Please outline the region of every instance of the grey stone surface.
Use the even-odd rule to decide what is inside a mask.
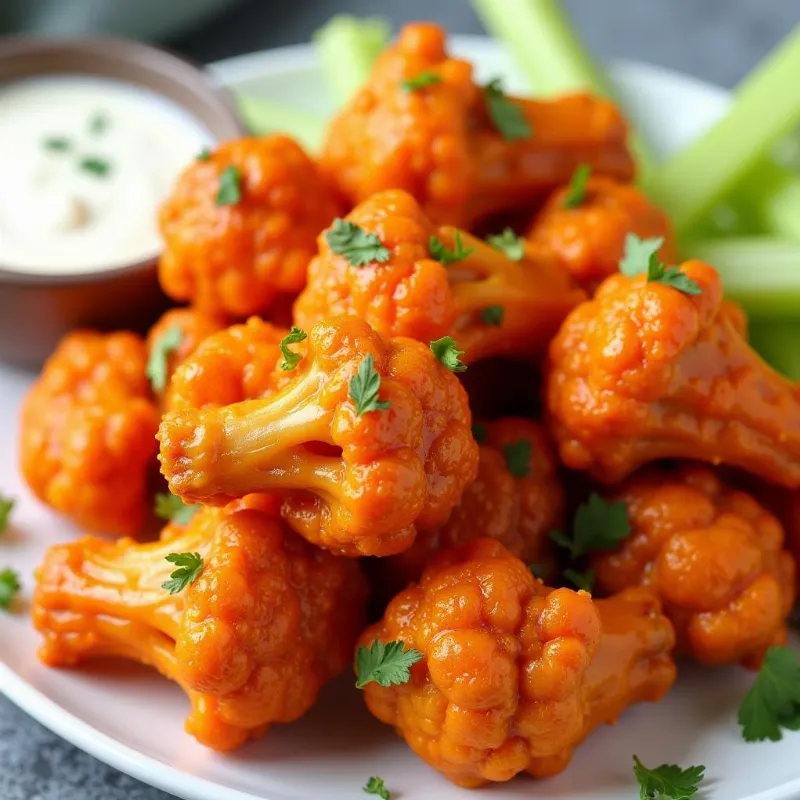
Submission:
[[[564,0],[591,47],[603,58],[621,57],[638,59],[689,73],[731,87],[784,35],[800,21],[800,4],[793,0],[592,0]],[[477,33],[481,29],[466,0],[386,0],[379,2],[360,0],[271,2],[267,0],[246,0],[232,13],[181,41],[170,43],[177,49],[203,62],[254,50],[307,40],[311,32],[334,11],[346,10],[359,14],[384,14],[396,24],[413,19],[435,18],[454,32]],[[0,800],[167,800],[168,795],[148,788],[89,757],[57,738],[0,696]]]

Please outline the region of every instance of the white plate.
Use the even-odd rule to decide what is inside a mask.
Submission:
[[[370,775],[381,775],[399,800],[463,800],[488,795],[456,789],[417,759],[391,732],[368,716],[349,676],[328,689],[319,705],[302,722],[274,730],[267,738],[225,758],[202,748],[182,731],[187,704],[180,690],[148,670],[122,665],[118,671],[48,670],[36,662],[37,637],[26,614],[0,614],[0,688],[11,699],[49,728],[84,750],[143,781],[190,800],[354,800]],[[513,800],[535,797],[565,800],[634,800],[638,796],[631,770],[633,752],[652,766],[665,761],[708,766],[704,800],[785,800],[800,797],[800,733],[789,735],[780,743],[746,744],[740,739],[735,710],[751,679],[742,669],[710,671],[686,671],[664,703],[634,708],[613,728],[601,729],[579,750],[571,767],[556,779],[537,783],[521,778],[491,791],[491,798]],[[663,152],[670,152],[698,133],[724,110],[728,98],[721,90],[684,77],[641,65],[621,64],[613,70],[628,109]],[[10,565],[22,574],[27,595],[32,585],[31,573],[47,546],[75,535],[75,531],[34,501],[22,485],[15,468],[17,408],[30,379],[27,375],[0,367],[0,488],[18,498],[11,530],[0,539],[0,566]],[[327,112],[322,80],[309,47],[303,46],[242,57],[215,66],[215,71],[228,85]],[[510,89],[525,91],[508,58],[488,40],[456,36],[455,50],[477,62],[480,76],[505,75]]]

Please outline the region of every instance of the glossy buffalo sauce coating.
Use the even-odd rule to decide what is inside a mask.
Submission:
[[[49,666],[75,666],[92,657],[113,656],[144,662],[181,685],[192,703],[185,729],[205,746],[226,752],[264,734],[273,723],[291,722],[302,716],[314,703],[321,686],[347,666],[364,617],[366,586],[355,561],[334,558],[293,534],[278,517],[262,509],[261,497],[228,513],[221,509],[202,509],[185,528],[170,524],[159,543],[138,545],[128,539],[115,542],[90,537],[50,548],[40,569],[33,605],[33,619],[44,640],[39,656]],[[199,578],[175,595],[161,587],[175,567],[164,559],[170,552],[196,552],[204,558]]]
[[[605,278],[617,272],[625,251],[626,236],[633,234],[644,240],[659,238],[664,240],[658,252],[661,262],[674,265],[678,259],[677,248],[670,223],[665,213],[654,205],[637,187],[603,176],[591,176],[588,181],[583,197],[574,208],[565,204],[571,190],[566,186],[553,193],[535,219],[528,233],[528,239],[548,253],[583,287],[591,292]]]
[[[340,212],[340,206],[314,163],[298,144],[285,135],[238,139],[222,144],[205,158],[197,158],[184,172],[160,210],[160,229],[165,244],[158,271],[163,290],[177,301],[189,301],[203,312],[241,317],[263,312],[286,295],[294,295],[304,286],[307,264],[314,252],[316,235]]]
[[[460,502],[443,525],[419,531],[414,544],[407,550],[395,556],[372,560],[369,566],[375,594],[385,597],[393,594],[419,578],[428,562],[441,550],[483,537],[495,539],[527,564],[537,564],[537,573],[554,578],[555,561],[549,533],[563,525],[565,497],[557,472],[558,466],[545,430],[538,424],[525,419],[508,417],[485,425],[474,426],[480,447],[478,475],[466,488]]]
[[[651,469],[626,481],[610,497],[626,504],[632,532],[620,549],[593,556],[597,592],[613,593],[640,584],[657,592],[676,630],[679,651],[704,664],[742,663],[757,667],[767,647],[786,641],[786,618],[793,606],[795,595],[795,562],[784,548],[784,532],[778,520],[747,493],[728,487],[706,467],[687,467],[673,472]]]
[[[464,353],[465,363],[474,363],[486,358],[506,356],[538,361],[568,312],[587,297],[547,252],[528,244],[520,260],[515,260],[471,235],[448,226],[435,227],[409,193],[397,190],[377,193],[353,210],[346,218],[366,232],[375,234],[389,253],[388,260],[354,267],[345,256],[333,252],[324,231],[319,238],[319,253],[309,265],[308,284],[294,305],[295,323],[304,329],[327,317],[343,313],[364,318],[377,332],[391,336],[407,336],[427,343],[447,335],[453,336]],[[430,242],[433,235],[451,252],[457,248],[455,236],[459,235],[463,249],[471,252],[463,259],[445,265],[433,258]]]
[[[508,97],[530,130],[519,138],[505,139],[490,116],[483,88],[476,84],[471,64],[448,55],[444,30],[432,23],[407,24],[396,43],[378,58],[367,81],[330,123],[321,155],[321,167],[353,205],[380,191],[399,188],[412,193],[435,223],[470,227],[491,213],[534,205],[556,187],[567,183],[576,165],[589,162],[597,172],[630,181],[635,167],[626,145],[627,127],[618,109],[608,101],[581,94],[545,101]],[[431,71],[441,79],[413,91],[404,82]]]
[[[663,458],[686,458],[739,467],[769,481],[788,487],[800,487],[800,405],[794,385],[768,367],[748,344],[743,334],[742,316],[737,307],[723,302],[721,279],[713,267],[698,261],[687,261],[679,269],[701,289],[701,295],[688,295],[668,285],[618,274],[605,280],[593,298],[570,313],[550,346],[546,380],[546,401],[551,431],[558,444],[561,460],[572,469],[589,470],[598,481],[616,484],[645,463]]]
[[[120,535],[135,535],[144,526],[152,502],[146,486],[156,464],[157,444],[154,437],[160,420],[146,375],[147,352],[144,340],[130,332],[103,334],[92,331],[75,331],[63,339],[24,400],[20,430],[20,460],[23,477],[38,498],[85,530]]]
[[[386,687],[371,682],[363,689],[369,710],[382,721],[393,726],[420,757],[460,786],[476,787],[490,781],[506,781],[523,771],[542,778],[558,773],[568,765],[574,748],[600,724],[614,722],[630,703],[660,700],[675,681],[675,666],[671,656],[674,640],[673,628],[660,611],[657,598],[646,589],[636,589],[596,603],[587,592],[548,588],[496,540],[480,539],[442,553],[426,568],[421,581],[394,597],[382,620],[362,633],[360,645],[399,640],[425,657],[411,668],[410,682]]]
[[[292,527],[312,542],[346,556],[397,554],[411,545],[418,528],[442,524],[477,473],[478,449],[470,431],[471,419],[465,392],[454,373],[445,368],[427,346],[410,339],[385,339],[356,317],[342,317],[323,321],[309,331],[308,339],[294,346],[302,357],[282,390],[270,396],[215,408],[184,408],[165,415],[159,431],[161,466],[172,492],[191,502],[218,504],[254,492],[280,492],[285,498],[283,513]],[[390,405],[358,413],[350,384],[370,359],[379,390],[376,401]]]

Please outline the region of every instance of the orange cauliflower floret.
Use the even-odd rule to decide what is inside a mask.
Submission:
[[[578,163],[589,163],[596,172],[629,181],[635,169],[626,145],[627,127],[618,109],[610,102],[583,93],[551,100],[501,98],[520,116],[517,132],[502,134],[489,111],[499,92],[476,85],[471,64],[448,56],[444,30],[430,22],[406,25],[395,44],[378,58],[368,80],[330,123],[321,155],[320,166],[353,205],[385,189],[402,189],[414,195],[434,222],[472,228],[476,221],[496,212],[533,205],[558,186],[566,184]],[[440,80],[411,91],[404,81],[432,71]]]
[[[660,700],[675,680],[675,666],[670,653],[675,637],[652,592],[637,588],[609,600],[593,602],[589,593],[547,588],[497,541],[483,539],[443,552],[427,567],[419,585],[413,585],[393,599],[381,621],[363,632],[360,643],[367,647],[374,641],[400,641],[423,654],[407,683],[385,687],[369,682],[364,691],[370,712],[397,731],[420,757],[460,786],[475,787],[489,781],[507,781],[524,770],[538,778],[552,775],[566,768],[575,747],[600,724],[614,722],[630,703]]]
[[[353,210],[346,219],[367,233],[376,235],[389,254],[388,259],[354,267],[346,257],[333,251],[325,231],[319,236],[319,255],[310,263],[307,287],[295,303],[295,323],[305,328],[331,315],[350,314],[364,319],[378,332],[390,336],[406,336],[427,342],[449,335],[456,339],[468,364],[491,356],[540,357],[568,312],[587,297],[550,257],[530,245],[517,261],[479,239],[449,227],[436,227],[427,219],[413,197],[405,191],[388,191],[377,194]],[[431,236],[453,251],[456,232],[470,255],[446,266],[431,255]]]
[[[726,487],[710,469],[692,466],[674,472],[653,469],[634,477],[613,492],[612,499],[626,503],[632,531],[619,550],[597,554],[592,559],[597,591],[613,593],[638,584],[656,590],[676,631],[679,650],[704,664],[721,664],[741,661],[756,667],[767,648],[786,641],[785,619],[794,603],[795,563],[783,548],[784,534],[779,521],[745,492]]]
[[[477,472],[478,449],[470,432],[470,415],[466,395],[456,376],[439,363],[429,347],[409,339],[385,340],[357,318],[338,318],[319,322],[295,348],[302,357],[282,390],[268,397],[215,408],[177,410],[165,416],[159,432],[162,469],[173,493],[190,502],[218,504],[252,492],[280,492],[285,498],[283,513],[293,528],[314,543],[344,555],[391,555],[411,546],[418,526],[429,527],[443,522]],[[364,379],[372,386],[374,405],[359,412],[354,397],[356,384]]]
[[[271,724],[295,721],[311,708],[322,685],[347,667],[354,641],[362,625],[367,588],[355,562],[336,558],[311,546],[288,530],[279,518],[259,509],[260,498],[254,498],[251,508],[246,502],[234,510],[202,509],[184,529],[169,525],[161,542],[139,546],[129,540],[112,542],[90,537],[50,548],[39,571],[33,606],[33,620],[45,640],[39,656],[49,666],[73,666],[90,657],[117,656],[147,663],[181,685],[192,703],[185,729],[203,744],[225,752],[265,733]],[[161,586],[175,567],[164,559],[170,552],[199,553],[204,559],[200,576],[179,594],[170,594]]]
[[[316,235],[339,213],[339,205],[314,164],[298,144],[286,136],[276,135],[224,142],[206,159],[198,159],[186,168],[160,211],[160,226],[165,245],[158,269],[163,290],[177,301],[189,301],[204,312],[243,316],[263,311],[283,294],[296,294],[304,285],[307,264],[314,252]]]
[[[551,343],[546,378],[546,401],[553,435],[558,443],[561,459],[571,469],[589,470],[599,482],[617,483],[645,463],[662,458],[686,458],[739,467],[772,482],[789,487],[800,487],[800,405],[794,385],[768,367],[746,342],[740,310],[722,301],[722,285],[716,269],[700,261],[687,261],[679,268],[702,292],[692,296],[663,283],[646,281],[644,276],[611,275],[600,287],[593,300],[574,308]]]
[[[424,568],[434,555],[444,549],[483,537],[490,537],[500,542],[513,554],[528,564],[536,564],[547,577],[555,565],[549,533],[563,525],[565,498],[557,473],[557,463],[544,429],[535,423],[519,418],[507,418],[484,425],[475,425],[473,429],[480,445],[478,477],[466,488],[460,502],[442,526],[419,531],[414,544],[407,550],[395,556],[375,560],[371,565],[375,590],[384,596],[395,593],[420,577]]]
[[[133,535],[143,527],[149,512],[148,478],[155,472],[157,444],[155,439],[159,418],[145,373],[147,353],[144,341],[134,334],[125,332],[106,334],[89,331],[76,331],[64,338],[46,363],[40,376],[28,394],[22,409],[20,453],[21,469],[27,483],[39,499],[87,530],[120,535]]]
[[[536,217],[528,235],[528,240],[555,257],[558,263],[582,286],[591,292],[605,278],[617,272],[624,254],[626,237],[632,233],[642,239],[663,238],[658,254],[662,262],[673,264],[679,259],[670,223],[665,213],[653,205],[637,187],[603,176],[593,176],[588,180],[583,198],[573,207],[565,204],[570,190],[566,187],[555,192]]]

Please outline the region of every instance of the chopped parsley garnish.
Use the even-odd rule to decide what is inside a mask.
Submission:
[[[356,658],[357,688],[362,688],[370,682],[374,682],[385,687],[402,684],[410,681],[410,667],[422,659],[424,654],[415,649],[406,650],[403,641],[390,641],[385,644],[378,640],[374,640],[369,648],[362,646],[357,649]]]
[[[512,476],[519,480],[530,474],[531,444],[528,440],[521,439],[514,443],[505,445],[503,448],[507,467]]]
[[[102,112],[95,112],[89,120],[89,132],[94,135],[99,135],[105,132],[110,125],[110,121],[107,115]]]
[[[306,332],[299,328],[293,326],[287,335],[281,341],[279,346],[283,355],[283,358],[279,365],[280,369],[284,371],[290,371],[297,367],[302,358],[302,354],[294,352],[289,349],[288,345],[304,341],[307,337]]]
[[[657,238],[642,240],[634,234],[626,235],[624,255],[620,263],[620,271],[629,276],[634,276],[646,271],[647,282],[657,282],[671,287],[687,295],[701,295],[702,290],[697,282],[685,274],[677,267],[664,264],[657,256],[657,252],[663,243],[663,238]]]
[[[335,254],[343,256],[351,265],[356,267],[363,266],[375,261],[383,263],[389,260],[391,254],[389,250],[383,246],[378,236],[374,233],[365,231],[353,222],[337,218],[325,235],[326,240],[331,249]]]
[[[502,88],[501,79],[492,79],[483,89],[489,115],[498,131],[506,140],[510,141],[529,138],[533,132],[531,125],[525,116],[521,107],[516,103],[508,98]]]
[[[516,261],[522,260],[524,256],[524,246],[523,239],[517,235],[512,228],[506,227],[501,233],[488,236],[486,240],[489,245],[505,254],[510,259]]]
[[[457,349],[457,344],[451,336],[446,336],[430,343],[430,349],[443,366],[453,372],[461,372],[466,371],[467,366],[459,359],[465,352]]]
[[[413,92],[431,85],[437,84],[441,82],[442,78],[438,73],[431,71],[423,71],[410,78],[403,80],[401,84],[404,90],[408,92]]]
[[[577,166],[572,175],[563,200],[563,206],[567,208],[577,208],[583,203],[585,199],[587,183],[591,175],[592,169],[589,164],[583,163]]]
[[[645,767],[634,754],[634,773],[639,785],[640,795],[640,800],[691,800],[698,791],[698,785],[704,780],[705,766],[694,766],[683,769],[676,765],[665,764],[652,769]]]
[[[505,311],[503,306],[499,305],[495,305],[491,306],[488,306],[481,311],[481,319],[485,324],[493,326],[502,326]]]
[[[242,197],[241,187],[242,175],[240,170],[234,165],[230,165],[224,169],[220,175],[218,192],[216,198],[216,203],[218,206],[235,205],[241,201]]]
[[[106,177],[111,170],[111,166],[108,160],[98,156],[85,156],[79,160],[78,165],[80,169],[96,177]]]
[[[473,437],[478,444],[482,444],[486,439],[488,432],[486,426],[480,423],[472,423],[472,428],[471,428]]]
[[[593,588],[595,578],[595,574],[593,570],[589,569],[583,572],[570,568],[565,568],[562,572],[562,576],[577,588],[584,591],[591,592]]]
[[[201,507],[199,504],[186,504],[178,497],[170,493],[158,493],[155,495],[154,514],[159,518],[165,520],[174,522],[180,525],[187,525]]]
[[[196,160],[199,161],[205,162],[210,160],[212,154],[210,149],[207,147],[201,150],[196,156]]]
[[[2,533],[6,528],[8,524],[9,518],[15,504],[15,499],[0,494],[0,533]]]
[[[72,147],[72,143],[68,138],[64,137],[53,136],[47,138],[42,142],[45,149],[55,152],[68,152]]]
[[[21,588],[18,574],[13,570],[7,568],[0,571],[0,609],[5,610],[9,609],[14,598]]]
[[[742,737],[749,742],[768,740],[775,741],[782,739],[782,729],[800,730],[800,667],[797,654],[791,647],[773,646],[768,649],[754,682],[742,701],[738,713],[738,721],[742,728]]]
[[[379,401],[378,396],[380,385],[380,377],[375,368],[372,354],[367,354],[360,363],[357,374],[351,379],[349,387],[349,397],[354,401],[357,415],[360,416],[368,412],[387,410],[391,404],[387,401]]]
[[[453,237],[455,245],[453,249],[449,248],[435,236],[431,236],[429,242],[429,250],[432,257],[444,265],[448,265],[460,261],[464,259],[474,252],[474,248],[465,248],[461,236],[460,231],[455,230]]]
[[[190,553],[170,553],[165,558],[169,562],[178,566],[170,575],[170,579],[162,583],[162,588],[167,590],[169,594],[175,594],[182,591],[199,577],[203,567],[203,559],[198,552]]]
[[[390,800],[391,794],[386,787],[383,779],[379,777],[370,777],[363,789],[365,793],[379,796],[383,800]]]
[[[626,504],[622,502],[608,502],[596,493],[592,493],[586,503],[580,505],[575,515],[571,537],[561,531],[551,531],[550,537],[555,543],[569,552],[572,558],[577,558],[592,552],[616,548],[629,534],[631,529]]]
[[[168,380],[168,357],[179,348],[183,340],[183,332],[179,326],[175,325],[166,330],[154,343],[146,366],[146,375],[150,381],[152,389],[156,394],[165,390]]]

